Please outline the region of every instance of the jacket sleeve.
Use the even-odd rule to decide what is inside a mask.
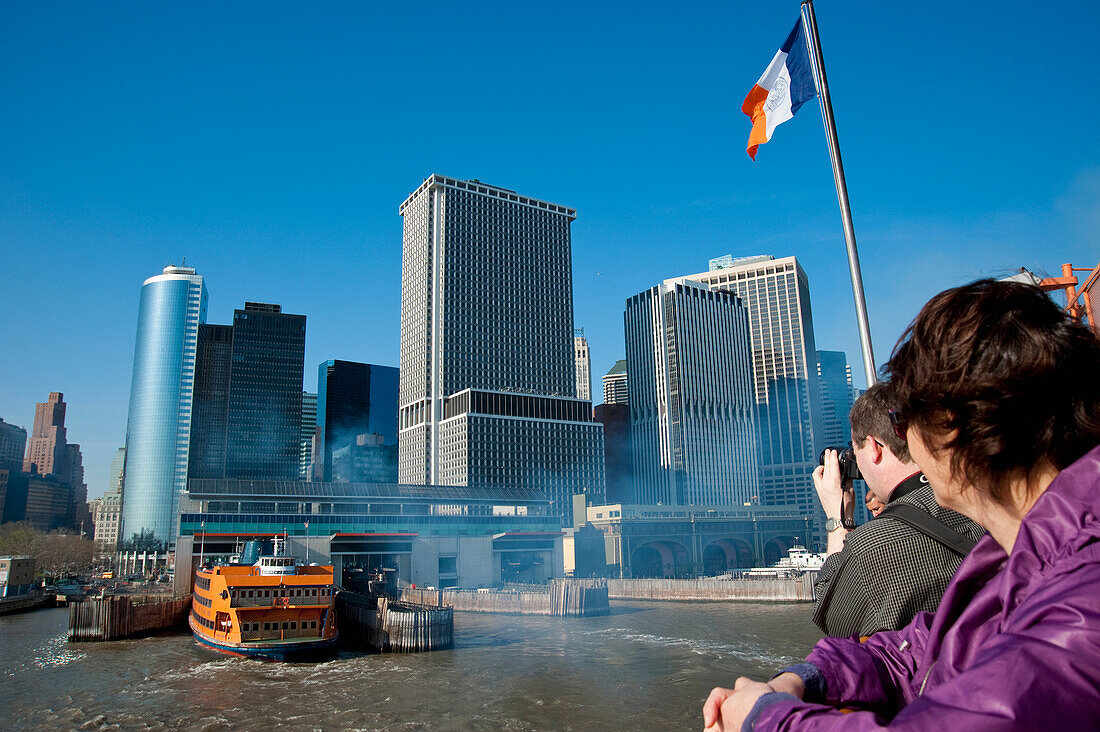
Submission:
[[[873,730],[883,728],[902,731],[972,729],[1024,730],[1045,729],[1096,729],[1100,698],[1100,605],[1094,588],[1100,583],[1100,564],[1065,575],[1059,581],[1039,589],[1018,608],[1008,626],[977,652],[964,672],[944,680],[938,680],[935,666],[921,673],[928,676],[928,688],[892,717],[885,705],[876,712],[864,711],[846,714],[830,707],[795,701],[780,701],[761,709],[753,728],[757,732],[776,730]],[[821,666],[829,684],[838,684],[827,691],[830,699],[856,694],[885,701],[890,683],[903,679],[898,675],[906,666],[897,655],[869,642],[861,654],[850,648],[816,649],[809,660]],[[877,634],[897,638],[915,627],[911,626],[898,634]],[[924,678],[914,685],[918,693]]]

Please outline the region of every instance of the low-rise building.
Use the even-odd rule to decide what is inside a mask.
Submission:
[[[286,535],[288,550],[302,561],[333,565],[338,584],[354,573],[382,568],[395,569],[399,584],[440,587],[495,587],[507,582],[540,583],[563,576],[561,517],[551,511],[548,497],[530,488],[515,488],[283,481],[253,481],[192,479],[181,501],[176,549],[176,590],[188,592],[194,568],[204,559],[231,556],[246,539]]]
[[[33,557],[27,556],[7,556],[0,558],[0,598],[15,597],[29,594],[33,591],[34,585],[35,561]]]
[[[603,532],[607,574],[617,577],[669,577],[714,576],[732,570],[775,563],[795,545],[807,546],[812,526],[812,517],[801,513],[796,506],[722,505],[699,506],[610,504],[586,507],[587,524]]]

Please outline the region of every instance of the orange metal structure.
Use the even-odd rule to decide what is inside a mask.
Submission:
[[[1071,263],[1062,264],[1062,276],[1042,279],[1039,284],[1044,291],[1064,290],[1066,295],[1066,312],[1076,320],[1086,319],[1090,328],[1100,337],[1100,323],[1096,322],[1100,310],[1094,300],[1099,290],[1093,291],[1100,279],[1100,264],[1093,268],[1074,268]],[[1089,272],[1083,285],[1078,288],[1079,280],[1075,272]]]

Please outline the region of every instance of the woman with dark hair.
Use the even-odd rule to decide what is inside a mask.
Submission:
[[[896,433],[907,440],[913,458],[929,478],[939,503],[973,518],[990,532],[963,561],[935,614],[921,613],[904,629],[876,634],[867,640],[827,638],[818,643],[806,662],[785,670],[766,684],[741,677],[732,689],[714,689],[703,708],[705,726],[723,730],[822,729],[1100,729],[1100,342],[1086,327],[1070,320],[1040,289],[1029,285],[984,280],[940,293],[927,303],[904,334],[887,366],[899,404],[892,416]],[[836,706],[856,707],[858,711],[843,714]]]

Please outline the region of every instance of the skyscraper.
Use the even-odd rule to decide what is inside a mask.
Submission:
[[[213,324],[201,324],[198,331],[198,344],[196,360],[188,474],[188,478],[225,478],[226,446],[229,403],[230,375],[233,353],[233,326]]]
[[[6,422],[0,417],[0,467],[6,466],[13,469],[18,469],[23,462],[26,450],[27,432],[24,428]]]
[[[97,551],[102,554],[110,554],[116,550],[119,538],[125,459],[126,454],[125,447],[120,447],[113,458],[108,475],[107,487],[102,498],[98,499],[93,512],[94,528],[94,540]]]
[[[576,394],[579,399],[591,400],[591,363],[589,346],[582,328],[574,331],[574,350],[576,374]]]
[[[34,424],[23,465],[23,472],[36,472],[41,475],[54,475],[67,482],[69,478],[66,457],[66,429],[64,425],[66,410],[66,405],[61,392],[50,392],[47,402],[37,403]]]
[[[754,396],[747,308],[735,294],[683,279],[672,279],[626,300],[625,327],[635,485],[639,503],[686,505],[741,505],[759,494]]]
[[[822,430],[819,447],[842,447],[850,440],[850,431],[849,412],[854,404],[855,396],[851,367],[847,362],[845,353],[837,351],[817,351],[817,371],[820,383]]]
[[[625,358],[616,362],[613,366],[603,377],[604,403],[609,404],[628,404],[627,362]]]
[[[590,402],[577,398],[573,329],[570,227],[575,211],[484,183],[431,175],[399,208],[404,220],[402,294],[399,479],[404,483],[531,487],[546,491],[557,514],[568,517],[573,494],[586,493],[602,501],[604,486],[601,426],[592,421]]]
[[[818,463],[817,446],[821,429],[816,372],[816,352],[807,276],[795,257],[777,258],[765,255],[738,259],[727,257],[712,260],[710,271],[691,275],[687,278],[737,293],[748,309],[753,358],[753,370],[762,475],[762,502],[766,505],[792,504],[816,518],[815,540],[822,540],[823,519],[810,475]]]
[[[61,477],[70,485],[71,502],[69,513],[68,525],[78,530],[82,529],[90,534],[92,529],[91,518],[87,503],[87,486],[84,481],[84,471],[80,446],[69,442],[66,446],[66,461],[67,475]]]
[[[318,394],[306,391],[302,391],[302,410],[300,440],[299,467],[299,480],[312,480],[309,471],[312,458],[312,444],[317,424],[317,416]]]
[[[244,309],[234,311],[226,444],[226,478],[296,480],[299,474],[302,394],[306,324],[306,316],[283,313],[279,304],[246,302]]]
[[[171,542],[175,534],[175,516],[179,493],[186,489],[195,365],[199,325],[206,320],[207,292],[202,279],[192,267],[167,266],[162,274],[147,279],[143,285],[140,299],[126,441],[126,490],[123,508],[123,540],[143,531],[150,531],[162,542]]]
[[[399,370],[393,367],[331,359],[318,366],[317,423],[317,463],[314,469],[314,480],[332,480],[332,453],[342,448],[356,445],[357,436],[365,434],[377,434],[382,436],[382,444],[392,446],[398,444],[397,427],[397,401]]]

